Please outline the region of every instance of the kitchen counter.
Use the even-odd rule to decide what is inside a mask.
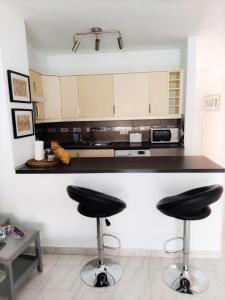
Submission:
[[[32,169],[25,166],[20,168],[16,171],[19,183],[16,188],[24,196],[20,205],[28,207],[27,218],[32,225],[36,221],[40,226],[44,245],[57,247],[82,248],[96,248],[96,234],[93,228],[95,220],[80,217],[76,209],[78,204],[68,196],[66,189],[68,185],[75,185],[99,191],[119,198],[127,203],[127,208],[120,214],[111,218],[112,226],[106,230],[110,230],[121,239],[123,250],[136,255],[150,253],[158,256],[163,255],[162,245],[165,241],[173,236],[180,236],[183,229],[181,221],[174,218],[170,218],[160,213],[156,208],[158,201],[165,197],[181,193],[190,189],[213,184],[224,184],[224,169],[207,158],[200,156],[179,156],[169,157],[165,156],[157,157],[146,157],[73,158],[69,167],[62,164],[55,167],[44,169]],[[218,257],[222,251],[222,240],[224,201],[223,195],[220,200],[213,204],[212,213],[208,218],[199,222],[192,222],[192,253],[199,255]],[[201,236],[201,243],[198,242]]]
[[[76,143],[66,143],[61,145],[66,149],[108,149],[123,150],[130,149],[128,150],[137,149],[142,149],[169,148],[184,148],[184,146],[180,144],[176,143],[165,143],[153,144],[147,141],[145,141],[141,143],[118,142],[112,142],[111,144],[107,145],[97,146],[86,143],[74,144]]]
[[[81,173],[214,173],[223,173],[225,169],[203,156],[163,156],[159,157],[155,157],[107,157],[85,158],[72,158],[70,165],[64,165],[61,163],[57,166],[46,168],[32,168],[25,166],[20,167],[16,171],[17,174],[48,174]]]

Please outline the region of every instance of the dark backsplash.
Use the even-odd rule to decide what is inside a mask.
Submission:
[[[97,141],[121,141],[125,142],[129,141],[129,132],[141,132],[143,141],[149,141],[149,129],[152,127],[176,127],[180,128],[181,124],[181,119],[156,119],[154,120],[134,120],[96,121],[67,122],[44,123],[35,125],[36,138],[45,142],[45,146],[49,145],[50,141],[56,140],[63,144],[71,144],[78,143],[78,138],[82,141],[89,140],[90,132],[90,128],[97,128],[93,133],[93,138]]]

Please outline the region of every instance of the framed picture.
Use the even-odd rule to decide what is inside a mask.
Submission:
[[[15,139],[33,135],[34,133],[33,114],[33,110],[29,109],[12,109],[12,117],[13,127],[14,137]]]
[[[30,85],[29,76],[16,72],[8,70],[7,72],[8,76],[9,91],[10,99],[11,103],[12,102],[31,103],[31,98]]]

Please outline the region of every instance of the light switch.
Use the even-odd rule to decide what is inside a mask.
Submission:
[[[220,106],[221,96],[220,94],[214,94],[216,95],[212,95],[206,96],[204,98],[204,110],[212,110],[210,111],[220,110]]]

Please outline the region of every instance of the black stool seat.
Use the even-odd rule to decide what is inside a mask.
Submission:
[[[100,218],[109,217],[118,213],[122,211],[126,206],[125,202],[115,197],[86,188],[75,186],[70,186],[66,187],[68,193],[71,198],[79,203],[78,207],[78,211],[83,215],[94,218]]]
[[[167,197],[163,199],[158,202],[157,207],[162,213],[168,216],[184,220],[199,220],[205,218],[209,216],[211,212],[209,205],[217,201],[220,197],[223,191],[222,186],[218,185],[213,185],[209,186],[206,186],[190,190],[180,194],[173,196]]]

